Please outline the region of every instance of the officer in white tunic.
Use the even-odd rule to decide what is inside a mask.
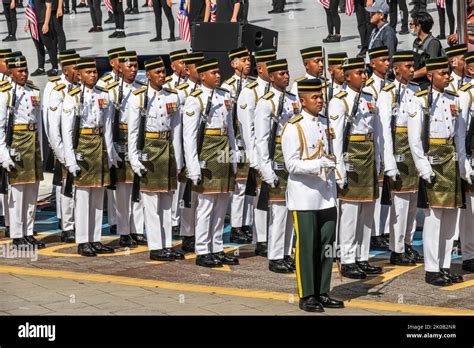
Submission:
[[[176,188],[177,174],[181,171],[183,164],[183,158],[181,132],[181,124],[178,95],[176,91],[165,88],[166,69],[161,58],[156,58],[144,62],[148,80],[148,86],[135,90],[129,102],[128,136],[129,134],[128,149],[130,162],[133,172],[140,177],[140,189],[145,211],[145,225],[147,232],[148,245],[150,252],[150,259],[164,261],[183,260],[184,255],[172,248],[171,211],[173,192]],[[143,148],[139,149],[137,145],[140,137]]]
[[[408,121],[408,133],[411,152],[419,175],[423,181],[419,188],[420,197],[419,202],[423,202],[425,216],[423,228],[423,247],[425,263],[425,281],[430,284],[438,286],[445,286],[464,281],[462,276],[450,272],[451,258],[451,253],[455,236],[455,229],[457,210],[462,204],[462,199],[460,175],[469,181],[471,177],[465,177],[471,169],[466,157],[465,144],[465,129],[459,121],[460,116],[458,94],[446,89],[449,84],[449,69],[447,57],[435,57],[427,60],[426,65],[428,78],[432,84],[432,88],[417,93]],[[429,116],[429,121],[424,117]]]
[[[267,69],[266,63],[277,59],[277,57],[275,49],[267,49],[254,52],[255,59],[258,76],[256,80],[245,85],[239,97],[237,110],[239,123],[241,124],[242,134],[242,139],[246,157],[249,161],[249,166],[258,173],[259,169],[259,165],[258,158],[255,147],[255,111],[258,100],[270,91],[271,83]],[[261,256],[267,257],[267,213],[262,210],[255,209],[258,193],[253,197],[254,217],[254,229],[253,238],[256,242],[255,254]]]
[[[445,48],[445,53],[448,58],[449,63],[451,68],[451,73],[450,78],[449,85],[447,89],[453,91],[458,91],[460,87],[464,84],[463,82],[465,75],[465,61],[464,56],[468,51],[466,44],[459,44]]]
[[[174,89],[178,86],[187,81],[185,70],[185,63],[184,58],[188,53],[186,49],[182,49],[180,50],[174,51],[169,54],[171,62],[171,67],[173,71],[173,74],[167,77],[165,87],[172,89]]]
[[[0,83],[4,83],[4,81],[6,81],[8,76],[7,72],[8,68],[7,63],[7,58],[12,51],[10,48],[6,48],[4,49],[0,49]]]
[[[341,272],[343,276],[354,279],[365,279],[368,274],[378,274],[383,273],[381,267],[372,266],[368,262],[370,241],[373,219],[375,201],[378,196],[378,184],[377,175],[380,164],[379,148],[376,140],[379,130],[378,120],[375,116],[375,101],[373,96],[362,89],[367,79],[364,58],[350,58],[343,64],[347,86],[346,90],[336,95],[329,103],[328,113],[335,131],[334,150],[337,160],[337,168],[341,176],[337,180],[339,188],[338,194],[340,211],[339,232],[339,240],[341,251]],[[358,103],[355,108],[353,103]]]
[[[143,83],[135,79],[138,72],[138,62],[135,50],[119,53],[119,64],[121,75],[119,80],[107,85],[110,100],[114,103],[113,131],[114,137],[114,144],[122,160],[118,169],[116,169],[116,192],[115,192],[117,212],[117,229],[120,236],[119,245],[123,247],[136,248],[137,244],[146,246],[147,242],[144,233],[144,211],[143,202],[132,202],[131,200],[133,177],[133,172],[128,157],[128,121],[130,113],[129,106],[129,101],[132,95],[133,91],[143,87]]]
[[[286,185],[288,173],[284,165],[283,154],[281,148],[281,135],[283,127],[289,119],[298,114],[300,110],[300,105],[295,95],[285,91],[289,83],[288,65],[286,59],[278,59],[267,63],[267,68],[272,85],[269,92],[261,97],[257,103],[255,114],[255,145],[258,158],[260,173],[264,182],[259,195],[259,201],[266,184],[270,187],[268,197],[268,248],[269,270],[278,273],[292,273],[296,266],[291,255],[293,243],[293,219],[286,206]],[[270,147],[275,147],[274,158],[270,158]],[[271,139],[272,129],[276,125],[275,139]]]
[[[383,156],[385,179],[387,186],[383,188],[382,196],[386,196],[391,204],[390,213],[390,262],[395,265],[406,266],[411,266],[423,261],[423,257],[412,247],[416,222],[418,187],[418,177],[413,159],[409,148],[407,123],[410,110],[415,98],[414,94],[420,91],[418,84],[411,82],[414,75],[414,60],[412,51],[398,51],[392,57],[392,61],[396,78],[394,82],[387,85],[380,91],[377,106],[382,127],[382,136],[380,140],[381,152]]]
[[[347,53],[343,52],[337,53],[328,54],[327,63],[329,73],[331,77],[328,83],[328,101],[332,99],[332,97],[345,89],[346,87],[344,75],[344,71],[342,65],[345,59],[347,59]]]
[[[252,239],[253,231],[252,227],[253,223],[253,199],[245,195],[245,191],[248,172],[248,160],[245,156],[243,138],[242,140],[243,125],[238,120],[238,115],[233,113],[234,126],[239,154],[235,190],[232,196],[231,203],[231,228],[230,241],[234,243],[251,243]],[[229,91],[233,102],[232,112],[238,112],[234,105],[236,104],[243,87],[256,79],[249,77],[251,66],[250,53],[246,47],[239,47],[229,52],[228,56],[234,71],[233,75],[223,83],[221,87]]]
[[[55,168],[55,171],[59,170],[59,178],[64,186],[65,176],[63,179],[63,173],[67,172],[65,165],[65,156],[61,131],[62,105],[67,93],[77,87],[79,76],[76,69],[76,65],[80,58],[78,54],[71,54],[60,58],[64,80],[53,88],[48,97],[48,102],[45,119],[49,119],[48,123],[49,127],[49,140],[57,162],[59,162],[60,168]],[[62,228],[61,241],[68,243],[74,243],[74,198],[60,194],[60,199],[55,203],[60,206]],[[56,167],[59,163],[55,163]]]
[[[221,83],[217,59],[210,59],[197,63],[197,70],[200,75],[201,87],[190,95],[186,101],[183,112],[183,128],[184,148],[188,179],[193,183],[192,189],[197,193],[196,224],[195,237],[196,235],[195,251],[197,255],[196,264],[205,267],[220,267],[224,264],[235,265],[239,263],[238,259],[224,253],[223,248],[223,232],[225,215],[230,196],[235,184],[236,161],[235,157],[236,145],[231,115],[231,98],[228,92],[218,87]],[[201,128],[203,133],[197,134]]]
[[[300,101],[302,105],[302,113],[290,119],[283,130],[282,141],[282,148],[286,167],[289,173],[287,192],[287,208],[292,211],[296,235],[296,271],[300,309],[311,312],[324,312],[324,307],[331,308],[344,308],[343,302],[330,298],[328,294],[330,288],[332,268],[332,250],[335,237],[337,214],[336,202],[337,188],[334,170],[336,165],[334,156],[331,152],[331,146],[330,125],[327,118],[320,114],[324,103],[320,79],[309,79],[298,83],[298,90]]]
[[[94,58],[82,57],[77,65],[82,86],[70,91],[64,101],[61,129],[67,169],[74,177],[75,195],[75,215],[79,218],[75,220],[76,243],[78,243],[78,253],[83,256],[93,256],[104,253],[113,253],[115,250],[100,243],[102,226],[104,187],[110,184],[109,168],[113,166],[118,167],[118,161],[121,160],[113,145],[112,134],[113,105],[106,90],[96,85],[98,75]],[[78,135],[78,146],[74,148],[73,139]],[[79,120],[79,129],[74,129]],[[78,121],[75,117],[81,117]]]
[[[296,78],[291,88],[291,93],[297,96],[297,83],[301,81],[308,79],[312,79],[316,78],[321,80],[323,84],[325,81],[323,76],[324,70],[323,72],[324,66],[323,61],[325,57],[323,57],[323,51],[321,46],[313,46],[315,47],[310,47],[300,50],[300,53],[303,61],[304,67],[306,72],[304,76]]]
[[[8,193],[8,202],[10,226],[10,233],[14,245],[44,248],[45,244],[33,238],[33,231],[39,185],[43,179],[41,147],[41,137],[42,131],[40,95],[39,88],[28,81],[28,71],[26,59],[23,55],[8,59],[8,66],[11,82],[0,87],[0,161],[4,170],[8,172],[7,176],[10,187]],[[8,119],[12,116],[13,120]]]

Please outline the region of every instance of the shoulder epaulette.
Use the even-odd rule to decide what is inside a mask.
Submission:
[[[34,82],[31,80],[27,80],[26,84],[29,85],[27,84],[34,85]]]
[[[13,87],[12,86],[11,84],[7,84],[1,87],[0,88],[0,92],[4,92],[9,90]]]
[[[227,93],[230,93],[230,91],[222,87],[219,86],[215,88],[222,91],[223,91]]]
[[[99,86],[96,85],[95,88],[96,89],[100,91],[105,92],[107,93],[108,91],[106,88]]]
[[[254,87],[258,86],[258,82],[254,81],[254,82],[249,83],[244,87],[251,89],[256,88]]]
[[[74,89],[67,93],[71,96],[74,96],[75,95],[81,91],[81,87],[78,87]]]
[[[321,85],[322,88],[329,87],[330,83],[328,82],[322,82]]]
[[[137,95],[145,91],[146,91],[146,87],[142,87],[142,88],[137,89],[132,92],[134,95]]]
[[[225,81],[224,82],[224,83],[230,85],[232,84],[237,80],[233,77],[230,78]]]
[[[446,93],[450,95],[456,96],[457,97],[459,96],[457,92],[455,91],[449,90],[445,90],[445,94]]]
[[[187,89],[185,88],[189,87],[189,84],[185,82],[186,83],[183,83],[176,87],[175,89],[180,90]]]
[[[196,90],[189,95],[195,97],[196,97],[203,93],[204,92],[200,89],[198,89]]]
[[[253,76],[247,76],[247,80],[248,79],[253,81],[257,79],[257,77]]]
[[[371,77],[372,78],[369,78],[366,82],[365,86],[370,86],[374,81],[375,80]]]
[[[428,94],[428,90],[421,90],[423,91],[416,92],[415,95],[417,97],[421,97],[427,94]]]
[[[169,93],[177,94],[177,91],[175,89],[164,87],[163,89]]]
[[[346,91],[342,91],[338,93],[334,96],[337,98],[341,99],[345,97],[345,95],[346,97],[348,93]]]
[[[172,76],[168,76],[165,78],[165,82],[168,82],[172,80]]]
[[[40,88],[35,85],[30,81],[28,81],[26,85],[30,88],[36,90],[38,90],[39,92]]]
[[[303,120],[303,116],[300,114],[290,119],[288,122],[293,124],[301,120],[302,118]]]
[[[55,82],[61,80],[61,77],[59,76],[53,76],[55,77],[51,77],[47,80],[50,82]]]
[[[54,90],[59,91],[60,91],[66,87],[67,86],[63,83],[61,83],[54,87]]]
[[[101,81],[105,82],[109,81],[112,77],[112,76],[110,73],[100,78]]]
[[[303,77],[300,77],[296,79],[295,78],[295,82],[297,82],[297,83],[308,79],[307,78],[306,76],[301,76]]]
[[[383,88],[384,91],[389,91],[395,87],[395,85],[396,84],[392,83],[388,85]]]
[[[268,100],[270,99],[274,96],[274,92],[270,92],[272,91],[269,92],[263,96],[261,97],[266,100]]]
[[[459,89],[464,92],[471,88],[473,85],[470,83],[466,83],[468,84],[465,84]]]
[[[1,81],[0,82],[0,86],[3,86],[9,83],[9,81],[7,80],[3,80]]]
[[[451,82],[455,79],[451,76],[450,76],[448,81]]]
[[[142,86],[146,86],[148,84],[146,82],[139,80],[135,80],[136,83],[142,85]]]
[[[118,84],[119,86],[119,81],[115,81],[105,86],[105,88],[107,91],[117,86]]]

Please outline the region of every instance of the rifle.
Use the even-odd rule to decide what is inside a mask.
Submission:
[[[270,135],[269,148],[269,159],[273,165],[273,158],[275,153],[277,132],[283,109],[285,94],[286,96],[286,92],[284,89],[280,97],[276,114],[272,115],[272,120],[273,122]],[[268,211],[269,199],[269,194],[270,186],[267,182],[263,181],[261,187],[259,198],[257,204],[257,210]]]
[[[433,83],[431,80],[428,97],[428,101],[427,106],[423,108],[424,125],[423,148],[425,155],[427,155],[429,148],[430,124],[430,111],[433,99],[432,94]],[[419,180],[418,196],[417,201],[417,207],[424,209],[429,208],[428,196],[427,195],[426,181],[420,177]]]
[[[140,110],[139,130],[138,132],[137,147],[139,156],[143,151],[145,140],[146,120],[148,109],[148,98],[149,80],[146,88],[144,99],[143,106]],[[132,197],[131,195],[132,202],[140,202],[140,184],[141,176],[135,173],[134,176],[132,190]]]
[[[206,107],[202,115],[199,126],[197,136],[197,154],[199,159],[202,148],[204,139],[204,135],[208,118],[209,118],[212,104],[212,100],[214,93],[215,89],[214,88],[207,101]],[[193,184],[192,180],[188,178],[186,184],[183,194],[183,200],[185,208],[191,208],[191,204],[192,188]]]
[[[15,87],[12,95],[12,99],[9,108],[8,118],[6,127],[6,131],[5,140],[7,149],[9,150],[13,141],[13,137],[14,115],[16,104],[16,97],[17,83],[15,83]],[[8,172],[5,168],[1,167],[0,170],[0,194],[8,194]]]
[[[121,83],[119,89],[119,91],[116,104],[114,102],[114,110],[113,133],[113,143],[116,144],[119,142],[120,134],[120,115],[122,106],[123,96],[123,89],[124,79],[123,74],[121,78]],[[106,188],[110,190],[115,190],[116,188],[117,176],[116,169],[113,165],[110,169],[110,185]],[[121,168],[123,164],[123,160],[118,163],[119,168]]]
[[[73,140],[73,150],[75,151],[77,148],[79,143],[80,133],[81,114],[84,101],[84,95],[85,85],[84,83],[80,96],[79,106],[77,109],[74,117]],[[73,187],[74,175],[68,171],[64,188],[64,192],[63,194],[67,197],[72,198],[73,194]]]
[[[242,82],[244,77],[243,74],[243,68],[242,68],[239,81],[238,80],[236,93],[233,99],[232,112],[232,116],[233,124],[235,135],[237,135],[238,126],[237,107],[238,102],[238,98],[241,92],[242,86]]]
[[[352,124],[357,113],[363,88],[365,87],[365,83],[364,82],[354,100],[353,106],[351,112],[351,113],[347,119],[344,130],[343,147],[343,153],[346,153],[348,148],[349,138],[352,126]]]

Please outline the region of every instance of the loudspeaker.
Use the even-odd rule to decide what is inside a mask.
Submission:
[[[216,58],[218,62],[220,71],[222,77],[221,82],[222,83],[227,79],[231,77],[234,73],[234,71],[230,65],[230,60],[229,60],[227,52],[205,51],[207,52],[203,52],[206,59]]]
[[[214,52],[218,51],[223,52],[227,52],[240,46],[242,41],[242,25],[239,23],[223,23],[195,22],[192,27],[192,39],[191,46],[193,51],[200,51],[204,52],[209,51]]]
[[[243,27],[242,36],[242,45],[248,48],[252,52],[264,49],[268,49],[272,48],[277,49],[278,45],[278,32],[273,30],[249,24]]]

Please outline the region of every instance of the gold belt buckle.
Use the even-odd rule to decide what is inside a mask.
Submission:
[[[454,138],[453,137],[449,137],[447,140],[447,144],[452,145],[454,144]]]
[[[28,129],[31,131],[35,130],[35,124],[33,123],[29,123],[28,125]]]
[[[93,131],[93,133],[97,135],[98,134],[100,134],[100,128],[94,128]]]

